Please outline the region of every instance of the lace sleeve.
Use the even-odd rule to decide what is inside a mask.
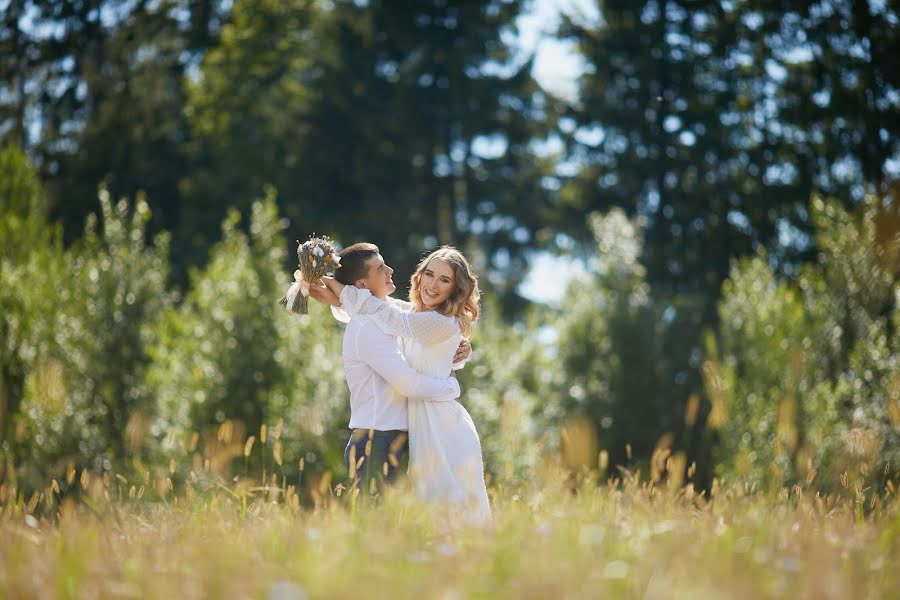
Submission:
[[[413,310],[413,304],[410,302],[394,298],[389,296],[387,299],[387,302],[403,311],[409,312]]]
[[[456,318],[443,315],[434,311],[408,312],[389,302],[383,301],[371,295],[370,291],[352,286],[345,286],[341,294],[342,307],[352,317],[365,316],[373,320],[378,327],[387,334],[415,340],[425,344],[437,344],[460,332]]]

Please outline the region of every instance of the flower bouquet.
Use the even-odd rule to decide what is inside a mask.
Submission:
[[[280,298],[279,303],[293,313],[302,314],[308,314],[309,285],[324,275],[333,273],[340,265],[340,258],[333,242],[328,237],[324,236],[320,238],[312,237],[303,244],[298,244],[297,252],[299,261],[298,269],[294,273],[294,281],[288,289],[284,297]]]

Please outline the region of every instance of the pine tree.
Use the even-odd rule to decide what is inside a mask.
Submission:
[[[532,156],[528,145],[546,129],[552,109],[529,74],[529,63],[510,66],[510,52],[501,39],[501,31],[512,26],[521,8],[519,2],[337,3],[327,10],[308,2],[247,1],[235,3],[233,23],[223,30],[221,46],[205,57],[201,78],[191,92],[191,111],[205,172],[186,181],[195,214],[219,215],[225,205],[241,207],[267,183],[275,186],[296,237],[315,231],[334,235],[345,244],[361,240],[376,241],[399,272],[410,273],[420,253],[442,243],[459,244],[464,250],[485,249],[481,267],[506,271],[509,277],[496,281],[510,290],[524,273],[523,251],[534,243],[542,166]],[[482,141],[495,140],[495,154],[484,154]]]

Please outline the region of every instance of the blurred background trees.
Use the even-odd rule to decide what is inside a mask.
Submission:
[[[474,341],[478,358],[463,374],[464,400],[479,422],[491,474],[505,481],[525,481],[543,451],[562,445],[568,422],[588,423],[592,448],[607,450],[609,462],[643,469],[660,452],[684,453],[700,486],[716,474],[781,484],[809,480],[828,488],[849,468],[871,484],[900,465],[900,378],[897,364],[900,203],[898,12],[892,2],[744,3],[659,0],[564,5],[561,21],[542,23],[545,37],[566,42],[583,65],[572,97],[543,88],[517,30],[538,4],[508,0],[411,2],[274,0],[128,2],[8,0],[0,5],[0,280],[0,429],[5,457],[36,481],[73,461],[98,468],[124,456],[153,462],[186,446],[205,459],[228,422],[245,438],[284,419],[280,443],[296,468],[300,457],[339,470],[347,396],[339,361],[340,328],[325,315],[292,318],[273,305],[293,267],[293,241],[313,232],[378,243],[403,280],[422,253],[443,242],[458,245],[473,261],[489,297]],[[538,273],[546,287],[564,292],[558,305],[534,306],[520,291],[535,256],[560,253],[585,272],[566,286],[554,273]]]
[[[704,371],[722,435],[718,450],[722,472],[779,485],[818,476],[821,486],[836,488],[838,475],[848,470],[869,484],[883,484],[886,476],[896,468],[900,421],[900,350],[896,326],[900,309],[896,272],[900,261],[900,244],[895,240],[887,245],[877,239],[874,225],[880,200],[869,197],[858,216],[850,216],[835,202],[814,198],[811,209],[821,254],[818,263],[806,265],[795,281],[777,281],[765,254],[737,262],[724,286],[719,308],[721,319],[721,349],[712,348]]]

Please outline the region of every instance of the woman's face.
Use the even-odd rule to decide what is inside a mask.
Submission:
[[[450,265],[442,260],[435,258],[430,261],[421,274],[419,288],[420,299],[425,308],[434,308],[440,305],[448,299],[455,289],[456,281],[454,270]]]

